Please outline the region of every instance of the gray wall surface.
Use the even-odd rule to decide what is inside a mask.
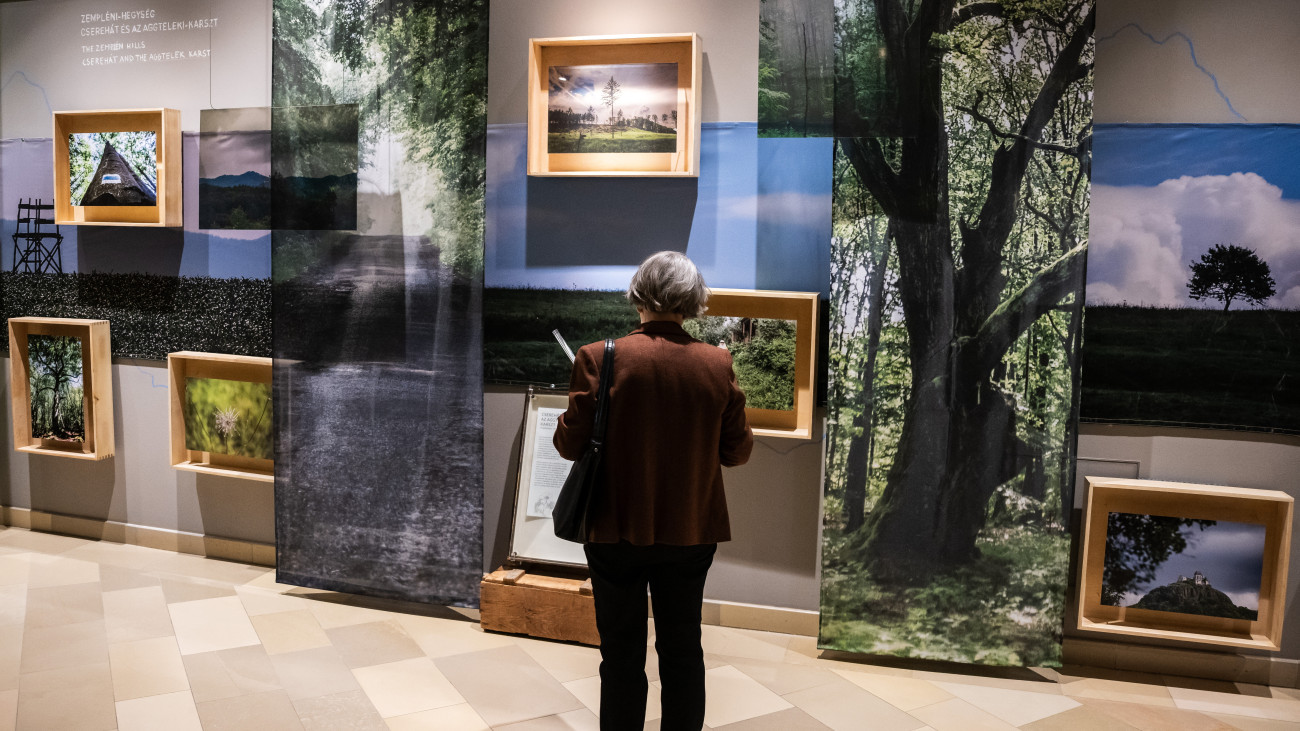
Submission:
[[[703,48],[703,122],[754,122],[757,118],[757,80],[759,0],[666,0],[650,3],[610,2],[606,0],[491,0],[490,17],[488,124],[526,123],[528,40],[534,38],[600,35],[697,33]]]
[[[10,359],[5,357],[3,394],[4,446],[0,451],[0,470],[7,478],[0,487],[0,505],[269,544],[274,542],[274,495],[271,483],[174,470],[169,464],[168,377],[166,365],[144,361],[118,361],[113,366],[115,457],[95,462],[18,452],[14,449],[9,379]]]

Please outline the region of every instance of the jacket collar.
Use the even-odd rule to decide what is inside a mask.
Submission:
[[[665,336],[690,337],[683,327],[675,322],[664,320],[656,320],[643,323],[629,334],[635,334],[660,335]]]

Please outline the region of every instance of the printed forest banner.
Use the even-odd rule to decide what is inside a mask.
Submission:
[[[306,0],[275,0],[270,184],[280,227],[272,235],[276,372],[273,383],[276,473],[276,534],[280,582],[440,604],[477,605],[482,565],[482,372],[480,318],[482,287],[487,18],[486,0],[437,0],[323,4]]]
[[[836,146],[831,291],[829,421],[820,646],[837,650],[1000,665],[1059,665],[1068,564],[1075,387],[1087,230],[1094,11],[1089,3],[953,2],[900,3],[895,0],[836,0]]]
[[[1098,125],[1095,135],[1092,241],[1089,253],[1081,418],[1086,421],[1300,432],[1300,284],[1300,126],[1287,124],[1152,124],[1148,125]]]

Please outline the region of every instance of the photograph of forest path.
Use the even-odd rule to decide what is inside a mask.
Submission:
[[[210,378],[188,378],[186,382],[184,413],[186,449],[261,459],[273,459],[271,390],[270,384]]]
[[[151,131],[124,131],[101,133],[76,133],[68,135],[70,200],[73,206],[157,206],[157,184],[156,133]]]
[[[1218,125],[1099,125],[1095,131],[1092,227],[1094,234],[1089,253],[1080,414],[1084,421],[1300,433],[1300,293],[1300,125],[1244,124]]]
[[[927,3],[912,11],[890,0],[836,0],[836,159],[831,280],[830,362],[820,647],[849,652],[1008,666],[1059,666],[1067,581],[1077,372],[1087,220],[1094,12],[1090,4]],[[905,138],[870,136],[897,124],[909,127]]]
[[[774,319],[706,316],[685,321],[684,327],[691,336],[704,342],[726,348],[731,354],[738,385],[746,395],[746,408],[789,411],[794,408],[795,378],[796,322]]]
[[[1266,526],[1260,524],[1194,519],[1131,513],[1112,512],[1108,514],[1101,597],[1104,605],[1255,621],[1258,616],[1265,550]]]
[[[85,415],[84,410],[82,341],[74,336],[33,335],[28,335],[28,352],[32,437],[38,439],[51,439],[66,442],[83,442],[85,438]]]
[[[678,94],[678,65],[674,63],[645,63],[549,67],[548,103],[548,153],[671,153],[677,150]]]

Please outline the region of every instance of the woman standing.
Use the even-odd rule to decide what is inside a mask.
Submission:
[[[591,573],[601,649],[601,729],[641,729],[644,723],[646,693],[647,587],[654,609],[664,731],[702,728],[705,710],[705,671],[700,630],[703,589],[718,543],[731,539],[721,468],[745,463],[754,443],[745,416],[745,397],[737,385],[729,352],[691,338],[682,327],[683,320],[703,313],[709,292],[696,266],[684,254],[668,251],[654,254],[643,262],[630,283],[627,298],[640,314],[641,326],[616,342],[605,446],[603,491],[594,498],[589,538],[584,547]],[[603,342],[581,347],[572,369],[568,409],[560,418],[553,442],[562,456],[575,460],[584,452],[592,430],[604,350]]]

